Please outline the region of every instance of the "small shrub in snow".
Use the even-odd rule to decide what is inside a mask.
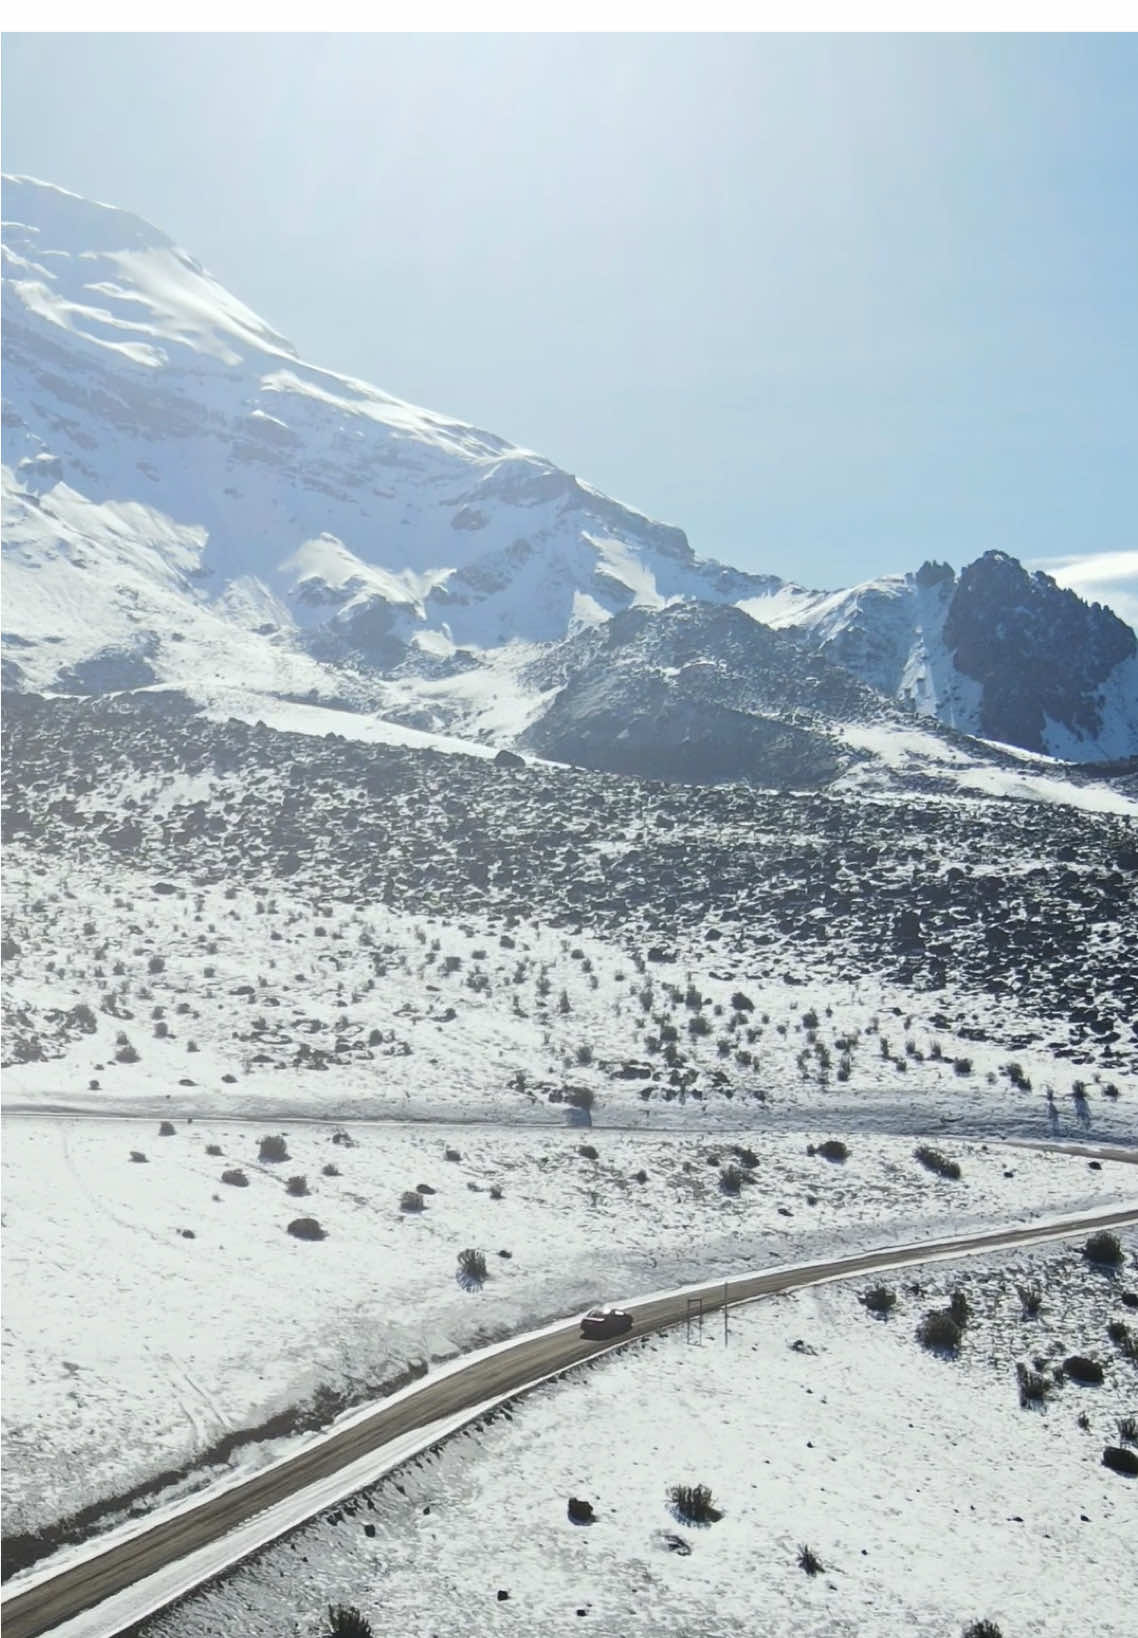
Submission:
[[[400,1201],[400,1209],[405,1212],[421,1212],[424,1208],[423,1196],[416,1190],[409,1190],[402,1193]]]
[[[941,1350],[955,1353],[959,1348],[962,1335],[961,1327],[948,1310],[932,1310],[925,1314],[918,1327],[917,1337],[924,1347],[934,1350]]]
[[[485,1255],[482,1251],[472,1248],[464,1248],[458,1255],[457,1259],[460,1272],[464,1279],[473,1283],[480,1283],[487,1278],[487,1267]]]
[[[953,1059],[953,1069],[955,1074],[962,1077],[965,1077],[971,1074],[973,1066],[971,1058],[961,1056]]]
[[[1119,1266],[1123,1260],[1123,1251],[1117,1235],[1105,1230],[1094,1233],[1086,1242],[1083,1251],[1084,1256],[1088,1261],[1110,1266]]]
[[[953,1180],[959,1180],[962,1174],[959,1164],[928,1145],[920,1145],[914,1152],[915,1157],[927,1169],[942,1177]]]
[[[165,1120],[160,1123],[159,1132],[160,1136],[166,1137],[175,1135],[175,1128],[172,1122]]]
[[[962,1288],[957,1288],[951,1295],[949,1306],[949,1312],[961,1330],[966,1327],[971,1317],[971,1311],[967,1296]]]
[[[1114,1320],[1109,1323],[1107,1329],[1108,1338],[1118,1347],[1125,1357],[1132,1359],[1138,1359],[1138,1339],[1124,1321]]]
[[[595,1161],[598,1157],[598,1152],[595,1146],[591,1144],[583,1144],[578,1146],[578,1154],[584,1158]]]
[[[322,1168],[322,1175],[329,1177],[339,1177],[341,1174],[338,1167],[333,1162],[328,1162]]]
[[[824,1567],[819,1557],[807,1544],[801,1544],[798,1550],[797,1561],[800,1567],[810,1576],[814,1576],[821,1572]]]
[[[328,1615],[330,1638],[374,1638],[374,1632],[370,1623],[355,1606],[329,1606]]]
[[[1044,1374],[1020,1362],[1016,1367],[1021,1407],[1044,1404],[1054,1385]]]
[[[302,1174],[290,1176],[286,1185],[286,1191],[290,1196],[299,1197],[307,1196],[309,1192],[306,1176]]]
[[[675,1514],[686,1523],[707,1524],[716,1522],[722,1518],[722,1512],[715,1507],[710,1488],[702,1484],[691,1485],[680,1484],[669,1487],[668,1497]]]
[[[963,1638],[1003,1638],[1001,1630],[993,1621],[982,1619],[971,1623],[963,1629]]]
[[[1117,1424],[1121,1444],[1129,1444],[1138,1445],[1138,1417],[1129,1415],[1118,1419]]]
[[[729,1164],[720,1170],[719,1177],[719,1187],[724,1194],[738,1195],[744,1180],[744,1174],[736,1164]]]
[[[247,1175],[240,1168],[234,1168],[222,1172],[221,1181],[231,1186],[243,1188],[248,1186],[249,1182]]]
[[[896,1304],[896,1294],[892,1289],[884,1285],[877,1285],[866,1292],[862,1297],[862,1301],[867,1310],[875,1314],[888,1315]]]
[[[1086,1356],[1072,1355],[1063,1360],[1063,1370],[1070,1379],[1083,1385],[1101,1385],[1104,1380],[1104,1370],[1099,1362]]]
[[[1042,1293],[1039,1286],[1029,1286],[1017,1285],[1016,1290],[1021,1303],[1022,1312],[1025,1317],[1035,1319],[1038,1315],[1042,1306]]]
[[[140,1061],[140,1054],[126,1036],[120,1032],[119,1043],[116,1049],[115,1056],[116,1061],[123,1064],[132,1064]]]
[[[160,955],[155,954],[150,957],[148,963],[148,972],[152,975],[156,975],[164,972],[166,965],[165,958]]]
[[[1102,1453],[1101,1464],[1116,1472],[1129,1476],[1138,1476],[1138,1452],[1121,1447],[1105,1446]]]
[[[205,1151],[207,1155],[214,1157],[220,1157],[222,1154],[222,1149],[220,1145],[216,1144],[208,1144]]]
[[[286,1161],[290,1158],[285,1138],[280,1135],[266,1135],[260,1140],[258,1158],[263,1163],[277,1163]]]
[[[828,1139],[817,1146],[817,1154],[830,1161],[843,1162],[848,1158],[849,1152],[848,1148],[840,1139]]]
[[[287,1227],[287,1232],[294,1237],[306,1241],[320,1241],[326,1237],[325,1231],[315,1218],[307,1217],[303,1217],[292,1220]]]

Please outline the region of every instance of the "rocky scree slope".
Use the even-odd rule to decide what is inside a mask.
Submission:
[[[766,625],[796,626],[826,657],[897,701],[958,729],[1083,762],[1138,753],[1138,669],[1134,634],[1105,609],[1089,606],[999,554],[988,554],[959,577],[938,564],[840,592],[815,592],[695,557],[682,530],[652,521],[532,453],[487,432],[409,405],[357,380],[315,368],[165,235],[136,217],[24,177],[3,182],[5,686],[97,693],[159,682],[199,691],[229,680],[260,691],[384,710],[394,697],[383,680],[400,671],[402,710],[413,710],[416,678],[432,681],[428,713],[439,728],[461,721],[470,669],[488,671],[490,688],[508,692],[513,672],[497,663],[511,643],[552,643],[628,610],[659,611],[678,601],[737,606]],[[709,712],[699,729],[716,743],[708,764],[720,770],[734,745],[745,771],[761,755],[819,780],[827,759],[786,731]],[[664,711],[668,738],[693,778],[691,699]],[[615,754],[603,711],[589,709],[588,754],[601,765]],[[626,766],[651,767],[650,746],[637,750],[639,712],[622,745]],[[580,709],[577,728],[551,723],[547,739],[581,737]],[[489,735],[509,744],[514,732],[499,723]]]
[[[642,972],[657,962],[704,964],[724,980],[761,977],[820,986],[882,980],[910,994],[933,1028],[980,1040],[990,1029],[1007,1049],[1032,1048],[1114,1073],[1138,1066],[1138,914],[1138,830],[1125,816],[1034,803],[899,793],[886,800],[835,794],[786,795],[747,788],[678,786],[545,766],[501,767],[492,760],[278,733],[265,727],[206,721],[181,696],[158,693],[85,701],[7,695],[3,717],[4,838],[9,878],[38,874],[116,882],[127,917],[133,891],[183,894],[215,883],[269,893],[278,885],[311,903],[373,904],[451,925],[471,918],[495,935],[540,925],[594,934],[635,952]],[[8,1052],[24,1059],[64,1051],[85,994],[52,979],[50,962],[35,993],[6,983]],[[52,931],[30,903],[10,907],[5,953],[9,981],[32,951],[46,951]],[[752,1071],[729,1053],[686,1083],[709,1091],[745,1084]],[[679,1085],[692,1070],[678,1041],[664,1056]],[[281,1061],[314,1063],[307,1049]]]
[[[524,679],[541,687],[565,679],[552,701],[521,737],[521,744],[547,757],[605,771],[685,783],[749,778],[767,785],[809,789],[827,785],[857,759],[835,731],[842,722],[903,724],[906,718],[872,689],[816,654],[797,634],[762,627],[736,608],[688,603],[662,611],[630,610],[571,638],[528,668]]]

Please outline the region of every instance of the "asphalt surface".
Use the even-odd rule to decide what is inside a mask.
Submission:
[[[484,1407],[488,1399],[520,1393],[541,1379],[592,1358],[615,1344],[582,1340],[576,1316],[555,1329],[522,1338],[447,1374],[426,1378],[393,1401],[379,1406],[372,1414],[220,1495],[206,1495],[195,1508],[158,1522],[26,1590],[13,1589],[2,1601],[4,1638],[33,1638],[217,1539],[271,1505],[413,1431],[466,1408]],[[634,1315],[634,1325],[617,1346],[651,1331],[688,1321],[694,1299],[700,1299],[705,1314],[729,1305],[823,1281],[950,1256],[960,1256],[1037,1241],[1089,1234],[1096,1229],[1138,1224],[1138,1204],[1086,1217],[931,1241],[918,1246],[885,1248],[844,1258],[722,1280],[663,1296],[624,1304]]]

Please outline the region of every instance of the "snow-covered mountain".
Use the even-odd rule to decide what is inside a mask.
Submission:
[[[360,381],[315,368],[164,235],[136,217],[27,178],[6,178],[3,197],[4,684],[93,694],[161,682],[213,699],[228,687],[379,712],[416,724],[510,744],[549,703],[511,693],[537,645],[561,644],[562,684],[580,648],[572,638],[630,609],[651,617],[680,603],[734,605],[767,626],[795,626],[823,655],[897,701],[963,731],[1082,761],[1138,752],[1138,664],[1134,634],[1114,616],[993,553],[957,577],[938,565],[837,593],[819,593],[696,557],[681,529],[650,520],[537,455],[473,427],[404,403]]]
[[[385,667],[418,635],[441,652],[459,643],[486,649],[513,638],[546,641],[631,605],[659,606],[676,597],[737,597],[765,590],[767,580],[696,561],[681,530],[650,521],[533,454],[477,429],[412,407],[364,384],[311,367],[167,238],[136,218],[27,179],[4,183],[4,417],[10,626],[29,648],[14,657],[35,684],[91,659],[93,642],[136,656],[135,673],[169,674],[172,634],[206,643],[227,626],[331,659],[353,654]],[[51,586],[46,603],[34,583]]]
[[[1030,574],[1008,554],[990,550],[957,575],[947,563],[925,562],[915,573],[882,577],[840,592],[804,594],[790,587],[740,604],[754,618],[778,628],[796,628],[806,634],[829,660],[850,670],[906,708],[968,734],[1075,761],[1122,758],[1138,752],[1138,642],[1133,631],[1109,608],[1086,602],[1042,572]]]

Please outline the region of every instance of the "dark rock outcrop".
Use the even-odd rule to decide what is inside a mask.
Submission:
[[[1037,751],[1045,751],[1045,717],[1089,738],[1102,731],[1102,717],[1095,695],[1113,669],[1138,650],[1136,634],[1106,606],[1086,603],[1042,572],[1029,574],[1016,559],[992,550],[961,571],[945,620],[944,636],[960,671],[981,685],[981,728],[984,736]]]

